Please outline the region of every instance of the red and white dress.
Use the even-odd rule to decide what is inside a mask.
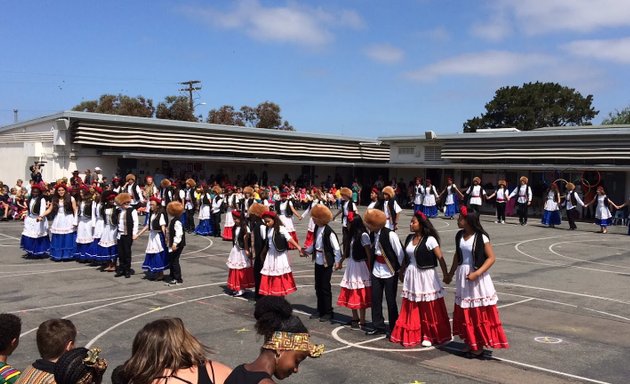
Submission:
[[[233,238],[233,231],[235,223],[233,218],[232,211],[236,209],[236,194],[231,194],[227,199],[227,209],[225,215],[225,220],[222,233],[222,239],[226,241],[231,241]]]
[[[293,204],[291,200],[287,200],[285,201],[280,201],[278,206],[279,208],[278,212],[276,212],[282,223],[282,224],[286,229],[295,242],[299,244],[298,239],[293,220],[293,211],[292,213]],[[296,249],[293,245],[289,245],[289,249]]]
[[[228,288],[233,291],[240,291],[244,289],[255,287],[253,268],[250,259],[246,254],[245,249],[239,245],[239,239],[243,228],[239,226],[234,229],[234,243],[226,263],[229,269],[227,284]],[[247,233],[249,233],[249,228],[245,226]]]
[[[466,276],[473,271],[473,247],[477,234],[466,240],[462,237],[459,244],[463,260],[462,264],[458,266],[455,277],[456,285],[455,306],[453,316],[453,335],[457,335],[469,345],[473,351],[480,350],[485,346],[493,348],[510,348],[501,323],[496,305],[498,297],[491,279],[490,275],[486,272],[473,281],[466,280]],[[482,235],[484,244],[489,242],[488,236]]]
[[[275,247],[273,242],[274,232],[274,228],[267,228],[266,239],[268,246],[268,250],[261,271],[261,281],[259,291],[260,295],[273,296],[284,296],[294,292],[297,290],[288,257],[288,250],[278,251]],[[280,235],[284,237],[287,241],[292,238],[285,227],[280,226]]]
[[[371,281],[371,274],[367,264],[367,260],[355,260],[354,250],[354,238],[350,243],[350,254],[343,277],[340,283],[341,289],[337,302],[338,306],[346,307],[352,309],[362,309],[371,307],[372,294]],[[361,236],[361,246],[370,246],[371,242],[368,234],[364,232]]]
[[[432,344],[442,344],[451,340],[451,329],[448,314],[444,300],[444,289],[441,283],[436,268],[421,269],[417,266],[415,254],[416,248],[423,244],[430,252],[440,245],[433,236],[428,236],[425,242],[421,240],[416,246],[411,240],[404,251],[409,259],[409,264],[405,272],[402,295],[402,307],[390,338],[391,342],[400,343],[407,348],[420,344],[424,341],[428,341]]]
[[[306,238],[302,248],[307,248],[313,244],[315,224],[312,218],[313,217],[309,217],[309,221],[308,225]],[[302,220],[306,215],[310,215],[310,210],[318,204],[320,204],[320,200],[314,197],[307,209],[301,214]]]

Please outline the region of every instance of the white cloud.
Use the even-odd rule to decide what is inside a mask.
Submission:
[[[491,21],[475,24],[471,29],[472,34],[486,40],[493,41],[500,41],[511,35],[512,29],[509,24],[505,19],[497,19]]]
[[[365,49],[365,54],[371,59],[375,61],[388,64],[392,64],[397,63],[403,60],[405,55],[401,49],[385,44],[375,45],[369,47]]]
[[[255,39],[266,42],[276,42],[291,43],[314,47],[326,45],[334,40],[334,36],[330,29],[336,27],[346,27],[356,29],[363,28],[364,24],[362,19],[356,12],[349,10],[344,10],[333,12],[326,11],[320,8],[309,8],[296,3],[289,3],[285,6],[273,7],[266,7],[257,0],[239,0],[231,4],[236,4],[231,10],[225,11],[210,7],[194,6],[189,6],[182,8],[182,12],[190,17],[198,19],[205,23],[215,27],[240,31]]]
[[[518,73],[537,67],[545,66],[554,61],[552,57],[540,54],[524,54],[505,51],[487,51],[483,52],[465,54],[440,61],[414,71],[408,72],[405,76],[411,79],[421,81],[428,81],[447,76],[501,77]]]
[[[630,26],[630,4],[624,0],[503,0],[499,3],[493,3],[494,13],[491,19],[511,17],[518,25],[520,29],[531,35],[542,34],[557,31],[568,31],[584,33],[606,28],[612,28]]]
[[[573,55],[624,64],[630,64],[630,37],[625,37],[627,38],[603,40],[582,40],[574,41],[563,46],[562,48]]]

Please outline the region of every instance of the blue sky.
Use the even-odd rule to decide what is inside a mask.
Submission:
[[[442,134],[460,132],[465,121],[484,112],[484,107],[499,87],[537,81],[556,82],[594,96],[594,107],[601,112],[592,122],[598,124],[610,112],[630,105],[630,7],[625,0],[512,0],[475,1],[421,0],[267,1],[261,0],[207,1],[0,1],[0,125],[13,123],[13,108],[19,109],[20,121],[70,109],[83,100],[95,99],[104,93],[150,96],[156,105],[167,95],[178,94],[179,81],[201,80],[203,89],[196,94],[197,112],[206,116],[209,109],[225,105],[255,105],[268,99],[281,105],[283,115],[298,131],[365,137],[397,135],[420,135],[429,129]]]

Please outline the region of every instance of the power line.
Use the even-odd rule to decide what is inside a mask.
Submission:
[[[192,80],[190,81],[181,82],[178,84],[184,85],[188,85],[188,87],[183,89],[178,90],[184,92],[189,92],[189,101],[190,109],[194,116],[193,92],[194,91],[198,91],[202,89],[202,86],[196,87],[193,86],[202,82],[197,80]]]

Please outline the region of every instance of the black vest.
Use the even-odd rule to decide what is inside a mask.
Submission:
[[[245,243],[246,227],[244,226],[235,227],[237,226],[234,227],[235,233],[238,228],[238,236],[233,236],[232,242],[234,247],[235,244],[239,250],[241,250],[245,249]]]
[[[137,191],[137,183],[134,182],[130,188],[131,188],[131,193],[133,197],[134,201],[139,202],[140,202],[140,197]]]
[[[162,217],[164,217],[166,225],[167,227],[168,225],[168,216],[161,209],[157,214],[151,213],[154,217],[152,221],[150,223],[150,229],[153,230],[159,231],[161,230],[160,219]]]
[[[344,202],[342,206],[342,213],[341,211],[342,219],[341,219],[343,223],[343,221],[347,216],[345,212],[347,206],[347,209],[348,213],[353,212],[357,209],[356,208],[354,202],[350,200],[348,200]]]
[[[280,206],[282,202],[283,201],[277,201],[275,204],[275,211],[278,215],[283,214],[287,217],[292,217],[293,215],[293,213],[289,204],[290,204],[290,200],[287,200],[286,203],[287,203],[285,212],[281,212],[280,210]]]
[[[414,253],[416,264],[419,269],[431,269],[437,267],[437,258],[433,252],[426,247],[427,236],[423,236],[419,244],[415,246]],[[404,246],[404,250],[406,251],[409,244],[413,241],[414,233],[409,234],[405,241]]]
[[[373,239],[372,252],[375,258],[376,256],[376,243],[377,241],[380,245],[382,253],[384,253],[383,257],[386,257],[394,270],[391,272],[397,273],[400,268],[400,264],[397,256],[390,242],[389,233],[393,231],[388,228],[384,227],[380,230],[380,234],[378,239]],[[373,237],[374,233],[370,236]]]
[[[133,219],[132,215],[133,209],[129,208],[125,210],[126,218],[126,234],[120,234],[122,235],[133,236]],[[112,215],[112,225],[118,228],[119,222],[121,209],[114,209],[114,211]]]
[[[277,252],[284,252],[288,250],[288,242],[286,238],[281,234],[279,230],[274,230],[274,234],[272,240],[273,245]],[[267,235],[268,237],[268,233],[267,231]]]
[[[168,232],[169,236],[168,241],[169,248],[171,248],[173,244],[175,236],[175,225],[178,220],[179,222],[179,218],[173,218],[170,222],[168,226]],[[186,234],[182,227],[182,237],[180,242],[177,246],[178,250],[183,248],[186,244],[186,239],[185,241]]]
[[[575,196],[575,191],[573,190],[568,193],[569,197],[574,209],[577,205],[577,200]]]
[[[323,231],[324,231],[322,239],[325,263],[324,264],[325,267],[332,266],[335,261],[334,249],[330,240],[330,235],[333,234],[337,237],[336,233],[332,229],[330,226],[326,225]],[[315,226],[315,227],[313,232],[316,238],[317,235],[317,231],[321,227]],[[312,258],[314,261],[315,257],[316,251],[314,250]],[[316,240],[314,238],[314,243]]]
[[[473,267],[475,270],[481,267],[486,259],[483,237],[483,233],[476,233],[473,248]],[[458,263],[460,266],[463,262],[463,258],[460,246],[460,242],[463,237],[464,230],[460,230],[456,235],[456,253],[458,257]]]
[[[385,201],[387,204],[387,208],[389,211],[390,219],[390,223],[394,224],[393,223],[397,220],[396,219],[397,214],[394,207],[395,203],[395,201],[393,198],[389,200],[385,200]]]
[[[265,226],[260,219],[256,218],[255,220],[251,220],[249,224],[250,226],[250,230],[253,236],[254,241],[253,244],[256,259],[261,256],[263,249],[265,245],[265,240],[262,235],[260,229]]]
[[[89,218],[93,217],[92,216],[92,206],[93,202],[91,200],[89,203],[85,202],[79,212],[79,216]]]
[[[35,203],[33,207],[33,211],[31,213],[30,208],[30,204],[33,198],[32,196],[28,201],[27,206],[29,210],[29,213],[34,215],[38,215],[40,214],[41,206],[43,200],[45,205],[45,198],[41,195],[35,198],[38,200]]]
[[[358,238],[360,239],[354,239],[352,243],[352,259],[356,261],[362,261],[367,260],[367,253],[363,245],[361,244],[360,237]]]

